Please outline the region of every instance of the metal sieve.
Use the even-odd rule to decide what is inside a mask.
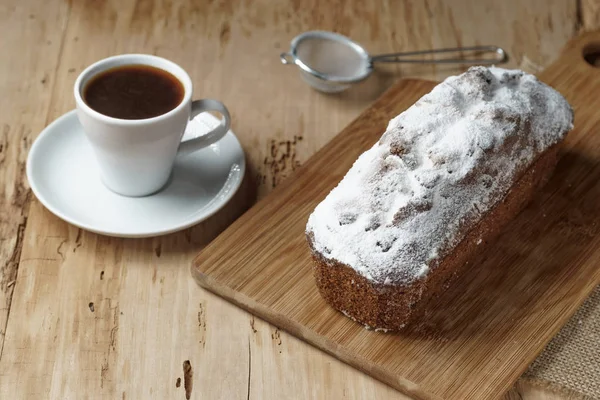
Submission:
[[[469,64],[486,65],[503,63],[507,61],[507,54],[502,48],[490,45],[439,49],[397,53],[385,54],[370,56],[363,47],[345,36],[336,33],[324,31],[308,31],[297,36],[292,40],[290,52],[280,54],[281,63],[286,64],[296,64],[300,69],[302,78],[309,84],[316,89],[323,92],[332,93],[340,92],[348,88],[354,83],[364,80],[373,72],[373,63],[400,63]],[[416,58],[416,56],[431,55],[450,54],[449,58]],[[484,58],[485,54],[493,58]]]

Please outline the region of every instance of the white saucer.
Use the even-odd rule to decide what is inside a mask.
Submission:
[[[223,207],[239,188],[245,172],[245,160],[242,148],[234,133],[230,131],[222,140],[191,155],[177,158],[171,179],[161,191],[150,196],[134,198],[118,195],[106,188],[101,182],[93,151],[85,136],[74,109],[54,121],[40,134],[32,146],[27,159],[27,177],[33,192],[42,204],[58,217],[80,228],[102,234],[121,237],[144,237],[162,235],[186,228],[206,219]],[[184,136],[202,134],[218,124],[218,119],[204,112],[194,119],[189,125]]]

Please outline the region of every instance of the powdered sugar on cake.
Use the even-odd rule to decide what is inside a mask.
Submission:
[[[316,208],[309,218],[307,229],[314,249],[326,260],[336,260],[349,266],[372,281],[382,284],[408,284],[425,276],[436,267],[446,254],[460,242],[476,221],[506,195],[511,185],[541,153],[561,140],[572,127],[573,110],[558,92],[522,71],[496,68],[474,67],[462,75],[448,78],[407,110],[392,120],[379,142],[359,157],[342,181]]]

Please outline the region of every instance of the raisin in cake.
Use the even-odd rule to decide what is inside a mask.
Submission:
[[[380,329],[399,330],[419,314],[425,301],[443,290],[483,248],[482,244],[494,238],[505,224],[516,216],[550,176],[556,164],[558,147],[572,126],[573,112],[566,100],[555,90],[522,71],[497,68],[473,67],[461,75],[448,78],[404,112],[391,120],[381,139],[370,149],[361,155],[343,179],[316,208],[309,218],[306,231],[314,259],[314,271],[319,292],[333,307],[366,326]]]

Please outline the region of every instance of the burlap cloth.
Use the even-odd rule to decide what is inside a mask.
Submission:
[[[559,391],[564,389],[564,393],[570,393],[569,398],[573,398],[573,393],[581,394],[580,398],[600,399],[600,286],[595,289],[590,297],[550,343],[529,368],[523,378],[543,385],[547,384],[549,388]]]

